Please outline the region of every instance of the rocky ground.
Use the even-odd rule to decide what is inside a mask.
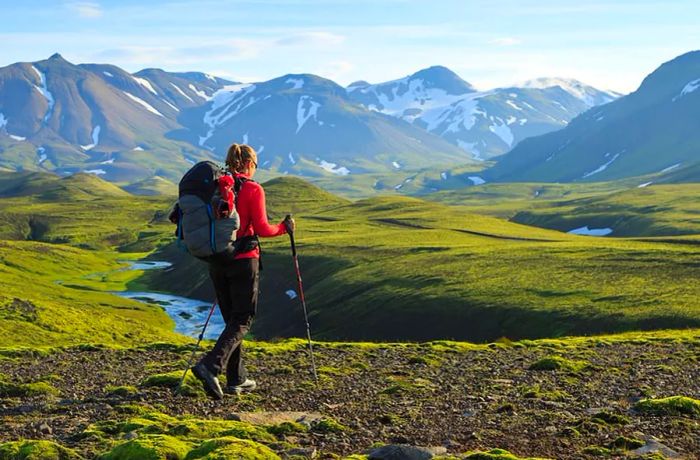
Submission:
[[[446,342],[409,345],[318,344],[315,349],[320,382],[314,385],[306,348],[298,341],[253,345],[245,352],[249,370],[260,386],[254,393],[221,401],[208,400],[189,378],[186,395],[174,394],[171,388],[189,357],[189,348],[165,345],[126,349],[76,347],[43,353],[5,350],[0,366],[0,442],[33,439],[53,441],[91,459],[121,444],[163,433],[194,443],[195,432],[190,428],[173,429],[181,420],[242,420],[250,423],[250,430],[236,434],[267,447],[267,459],[272,451],[285,458],[297,455],[331,458],[365,453],[382,443],[437,447],[432,451],[464,459],[466,453],[501,448],[515,455],[492,453],[492,458],[540,457],[557,459],[592,458],[700,458],[700,338],[680,340],[581,341],[574,344],[563,341],[494,344],[482,347]],[[217,436],[209,424],[200,438]],[[109,458],[139,458],[113,452]],[[301,424],[280,422],[301,418]]]

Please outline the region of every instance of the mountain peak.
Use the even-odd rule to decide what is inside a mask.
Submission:
[[[436,65],[421,70],[408,77],[410,80],[421,79],[428,84],[427,86],[443,89],[449,94],[461,94],[475,92],[476,90],[473,86],[464,80],[451,70],[444,66]]]
[[[49,58],[49,60],[61,60],[65,61],[65,60],[62,55],[57,52],[57,53],[52,54]]]

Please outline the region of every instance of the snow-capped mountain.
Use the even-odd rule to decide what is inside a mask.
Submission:
[[[290,74],[262,83],[229,85],[215,93],[207,104],[197,111],[201,121],[189,125],[191,136],[187,139],[202,147],[222,154],[233,141],[249,143],[259,151],[260,167],[281,172],[295,172],[313,176],[326,173],[341,175],[391,169],[402,167],[414,168],[428,166],[434,163],[455,164],[469,162],[469,155],[440,138],[400,120],[366,109],[350,100],[344,88],[329,80],[309,74],[294,75]]]
[[[347,88],[350,98],[371,110],[400,118],[440,136],[470,153],[478,160],[488,159],[505,153],[523,139],[555,130],[565,126],[572,118],[593,106],[615,100],[616,94],[601,91],[574,80],[554,79],[538,79],[515,87],[478,91],[446,67],[434,66],[398,80],[372,85],[362,81],[351,84]]]
[[[113,181],[132,181],[158,174],[175,177],[188,165],[188,160],[211,157],[209,152],[182,142],[170,140],[166,135],[183,127],[177,120],[182,110],[190,104],[187,99],[197,100],[197,93],[189,88],[191,81],[172,75],[169,81],[183,87],[182,93],[165,85],[166,77],[152,78],[148,71],[133,75],[115,66],[105,65],[73,65],[56,53],[48,59],[33,63],[17,63],[0,69],[0,167],[7,169],[40,169],[67,173],[81,171],[91,172]],[[213,83],[207,87],[200,85],[197,90],[208,96],[221,86]]]
[[[591,109],[576,118],[564,129],[524,141],[502,158],[488,173],[490,180],[509,181],[598,181],[658,173],[665,177],[673,172],[675,182],[697,178],[700,157],[700,51],[694,51],[678,57],[664,64],[644,79],[637,91],[605,105]]]

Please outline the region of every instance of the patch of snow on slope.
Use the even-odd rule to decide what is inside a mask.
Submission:
[[[393,160],[392,165],[393,167],[400,170],[401,166],[398,162],[394,161]]]
[[[174,110],[177,112],[180,112],[180,109],[175,106],[166,100],[163,100],[163,102],[164,102]]]
[[[510,147],[514,140],[513,134],[508,125],[504,123],[500,118],[497,118],[498,122],[494,120],[494,124],[489,126],[489,130],[500,138]]]
[[[48,105],[48,108],[43,120],[45,122],[48,120],[52,112],[55,102],[54,98],[52,94],[47,87],[46,77],[44,73],[40,72],[35,66],[31,66],[39,78],[41,86],[34,86],[44,97],[47,101]]]
[[[296,161],[292,153],[290,151],[288,155],[289,160],[292,164],[296,164]]]
[[[611,228],[600,228],[598,229],[590,228],[587,226],[582,227],[578,228],[568,231],[567,233],[571,234],[589,236],[605,236],[611,234],[614,230]]]
[[[645,188],[650,185],[654,183],[652,182],[645,182],[647,183],[643,183],[637,186],[639,187],[636,188]]]
[[[290,78],[285,81],[285,84],[289,84],[293,85],[292,90],[300,89],[302,88],[304,84],[304,79]]]
[[[468,176],[468,179],[472,181],[473,185],[481,185],[487,182],[482,178],[479,176]]]
[[[113,164],[115,160],[114,158],[111,158],[105,161],[100,162],[100,164]]]
[[[144,151],[144,149],[140,146],[138,146],[132,149],[134,151]]]
[[[575,79],[553,78],[539,78],[532,80],[528,80],[520,86],[527,88],[543,89],[555,87],[558,87],[585,103],[588,107],[596,106],[595,89],[587,86],[581,82]],[[602,103],[606,103],[616,99],[613,94],[606,92],[600,92],[599,97],[602,97]]]
[[[189,84],[188,87],[200,97],[206,101],[207,101],[211,100],[213,96],[212,97],[208,96],[205,92],[200,90],[193,85],[194,84]]]
[[[15,135],[9,134],[9,137],[13,139],[13,140],[20,141],[25,141],[26,139],[26,137]]]
[[[139,84],[155,95],[157,96],[158,94],[149,81],[143,78],[132,76],[133,79]]]
[[[195,165],[196,164],[194,160],[190,159],[191,158],[184,157],[185,161],[192,165]]]
[[[674,102],[684,96],[695,91],[699,88],[700,88],[700,79],[696,79],[686,84],[685,86],[679,95],[675,96],[672,100]]]
[[[137,97],[132,94],[125,91],[122,91],[123,93],[135,102],[141,105],[147,110],[152,113],[161,117],[164,117],[161,113],[152,106],[145,101]]]
[[[80,145],[80,146],[83,150],[88,151],[94,148],[99,142],[99,135],[101,130],[101,126],[97,125],[93,130],[91,135],[93,143],[88,145]]]
[[[447,173],[445,172],[441,172],[440,175],[442,180],[447,180]]]
[[[85,170],[84,172],[91,174],[98,175],[105,175],[106,173],[107,172],[103,169],[92,169],[90,170]]]
[[[609,167],[619,156],[621,154],[617,153],[610,160],[594,170],[584,174],[581,178],[586,178],[603,171]],[[609,152],[606,156],[606,157],[609,156]]]
[[[516,122],[517,120],[517,118],[513,116],[509,116],[507,120],[507,124],[510,125]]]
[[[513,108],[519,111],[520,111],[524,110],[516,104],[511,100],[507,100],[506,103],[507,104]]]
[[[337,164],[328,162],[324,160],[320,160],[319,166],[326,171],[333,174],[344,176],[350,174],[350,171],[345,167],[337,167]]]
[[[9,120],[6,118],[5,117],[3,113],[0,113],[0,129],[5,127],[7,124]]]
[[[675,169],[681,166],[681,163],[677,163],[664,169],[659,172],[661,173],[665,173]]]
[[[205,78],[209,79],[210,80],[215,83],[217,83],[217,81],[215,77],[209,74],[205,73],[204,74]]]
[[[40,156],[38,162],[39,166],[40,165],[47,159],[47,155],[45,153],[45,148],[43,147],[38,147],[37,150],[37,154],[41,155]]]
[[[243,144],[248,144],[248,133],[246,132],[243,136]]]
[[[111,73],[106,71],[103,71],[103,74],[106,76],[110,77],[114,77],[115,76]]]
[[[309,118],[313,117],[317,122],[317,112],[321,104],[312,100],[310,96],[306,95],[300,97],[297,107],[297,113],[296,117],[297,121],[297,128],[296,133],[298,133],[309,119]]]
[[[484,159],[481,155],[479,148],[477,146],[482,142],[466,142],[459,139],[458,138],[457,143],[460,148],[472,154],[473,159],[479,161],[484,161]]]
[[[174,87],[177,92],[184,97],[189,100],[189,101],[194,103],[193,99],[188,95],[179,87],[173,83],[171,82],[170,81],[170,85]]]
[[[255,90],[256,86],[252,84],[238,84],[236,85],[228,85],[215,92],[210,99],[211,101],[211,108],[204,114],[203,123],[209,127],[207,134],[199,139],[199,145],[203,146],[206,141],[213,135],[216,128],[241,112],[257,101],[253,96],[246,98],[251,92]]]

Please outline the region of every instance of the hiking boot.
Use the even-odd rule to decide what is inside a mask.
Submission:
[[[230,394],[240,394],[244,392],[249,392],[254,390],[257,386],[256,382],[251,379],[246,379],[243,383],[233,386],[227,386],[224,390],[225,393]]]
[[[210,397],[220,400],[223,399],[223,392],[217,377],[202,363],[197,363],[191,370],[194,376],[202,382],[205,390]]]

